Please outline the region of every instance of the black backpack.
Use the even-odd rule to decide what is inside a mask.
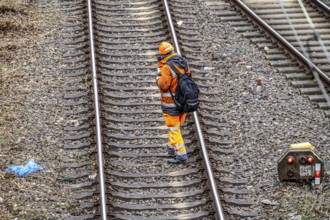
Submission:
[[[188,65],[187,61],[185,57],[182,57],[184,61],[184,65],[185,73],[181,74],[174,66],[173,62],[171,60],[167,61],[167,63],[171,69],[175,72],[178,78],[178,84],[175,95],[172,94],[171,89],[170,92],[173,98],[177,109],[182,112],[184,113],[193,112],[197,110],[199,106],[199,99],[198,101],[199,94],[199,90],[197,85],[190,76],[187,75]]]

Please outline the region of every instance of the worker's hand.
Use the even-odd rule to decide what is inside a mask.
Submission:
[[[157,68],[156,78],[156,82],[160,77],[161,75],[160,74],[160,68]]]
[[[160,77],[162,75],[158,74],[156,76],[156,82]]]

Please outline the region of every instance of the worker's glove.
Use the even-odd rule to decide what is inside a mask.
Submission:
[[[156,58],[158,62],[164,59],[166,57],[163,55],[158,54],[157,53]]]
[[[161,75],[160,74],[160,68],[157,68],[156,78],[156,82],[160,77]]]

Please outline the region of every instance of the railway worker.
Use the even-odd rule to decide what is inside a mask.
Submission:
[[[169,159],[167,163],[174,164],[180,164],[187,163],[188,159],[186,149],[183,138],[181,132],[181,125],[185,122],[186,114],[177,110],[172,97],[172,93],[174,95],[177,87],[178,81],[175,71],[174,73],[166,62],[172,62],[176,68],[181,74],[185,74],[185,65],[188,65],[181,56],[174,52],[174,47],[170,43],[166,42],[162,42],[159,46],[159,54],[157,55],[158,65],[158,70],[156,80],[157,86],[159,87],[161,95],[161,104],[165,123],[169,130],[169,139],[166,148],[168,154],[175,157],[173,159]],[[190,74],[190,68],[186,66],[186,69],[188,69],[187,74]]]

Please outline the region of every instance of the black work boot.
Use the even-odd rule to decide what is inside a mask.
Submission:
[[[166,150],[169,156],[175,156],[175,150],[172,146],[171,148],[167,143],[166,145]]]
[[[187,159],[187,155],[185,155],[182,157],[177,156],[173,159],[171,159],[167,160],[167,163],[174,164],[184,164],[189,162],[188,157]]]

